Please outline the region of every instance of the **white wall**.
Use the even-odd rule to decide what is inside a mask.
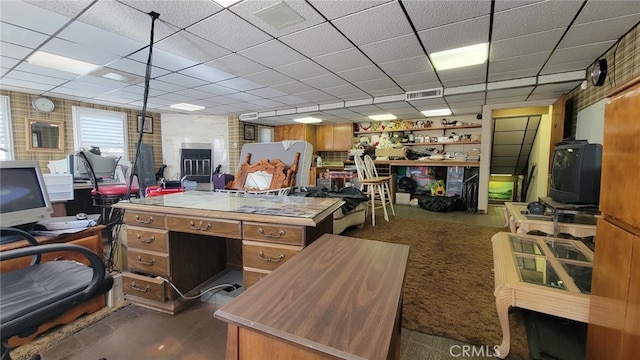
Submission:
[[[162,138],[163,164],[167,165],[164,174],[166,179],[178,180],[180,177],[180,150],[182,143],[209,143],[213,144],[213,156],[212,167],[215,168],[218,164],[222,164],[221,172],[225,173],[229,173],[229,157],[228,148],[229,138],[227,117],[220,116],[206,115],[161,114]]]
[[[608,102],[609,98],[605,98],[597,102],[582,110],[578,111],[576,129],[576,139],[586,139],[590,143],[602,144],[603,140],[605,109],[605,104]]]

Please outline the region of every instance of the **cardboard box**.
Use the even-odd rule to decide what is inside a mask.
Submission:
[[[396,193],[395,196],[395,203],[398,204],[404,205],[408,205],[410,204],[411,196],[409,193]]]
[[[376,157],[400,157],[404,158],[405,156],[405,149],[404,147],[402,148],[395,148],[375,149],[375,153]]]

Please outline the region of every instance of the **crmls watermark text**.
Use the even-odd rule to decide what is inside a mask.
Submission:
[[[497,355],[499,346],[495,345],[496,346],[483,345],[485,346],[467,345],[452,345],[449,350],[450,355],[455,358],[478,357],[483,357],[492,358]]]

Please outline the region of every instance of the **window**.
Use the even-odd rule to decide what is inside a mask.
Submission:
[[[0,96],[0,161],[9,160],[13,160],[14,158],[12,135],[11,117],[9,100],[9,96]]]
[[[102,155],[118,156],[128,160],[128,140],[127,113],[79,107],[73,106],[73,119],[74,145],[76,150],[83,148],[99,147]]]
[[[258,127],[258,141],[262,143],[263,142],[273,142],[274,132],[273,127],[259,126]]]

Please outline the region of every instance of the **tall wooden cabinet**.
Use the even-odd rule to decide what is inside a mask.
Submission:
[[[304,140],[312,144],[315,149],[316,133],[316,128],[314,125],[302,124],[296,124],[292,125],[278,126],[274,128],[274,141],[295,140]]]
[[[608,93],[610,99],[606,106],[605,111],[600,208],[602,216],[598,221],[596,233],[596,244],[593,271],[589,323],[587,341],[587,360],[606,359],[629,359],[637,357],[640,350],[640,169],[640,76]]]
[[[344,123],[342,124],[330,124],[317,126],[316,141],[316,147],[317,151],[348,151],[351,147],[352,139],[354,135],[353,130],[353,123]]]

